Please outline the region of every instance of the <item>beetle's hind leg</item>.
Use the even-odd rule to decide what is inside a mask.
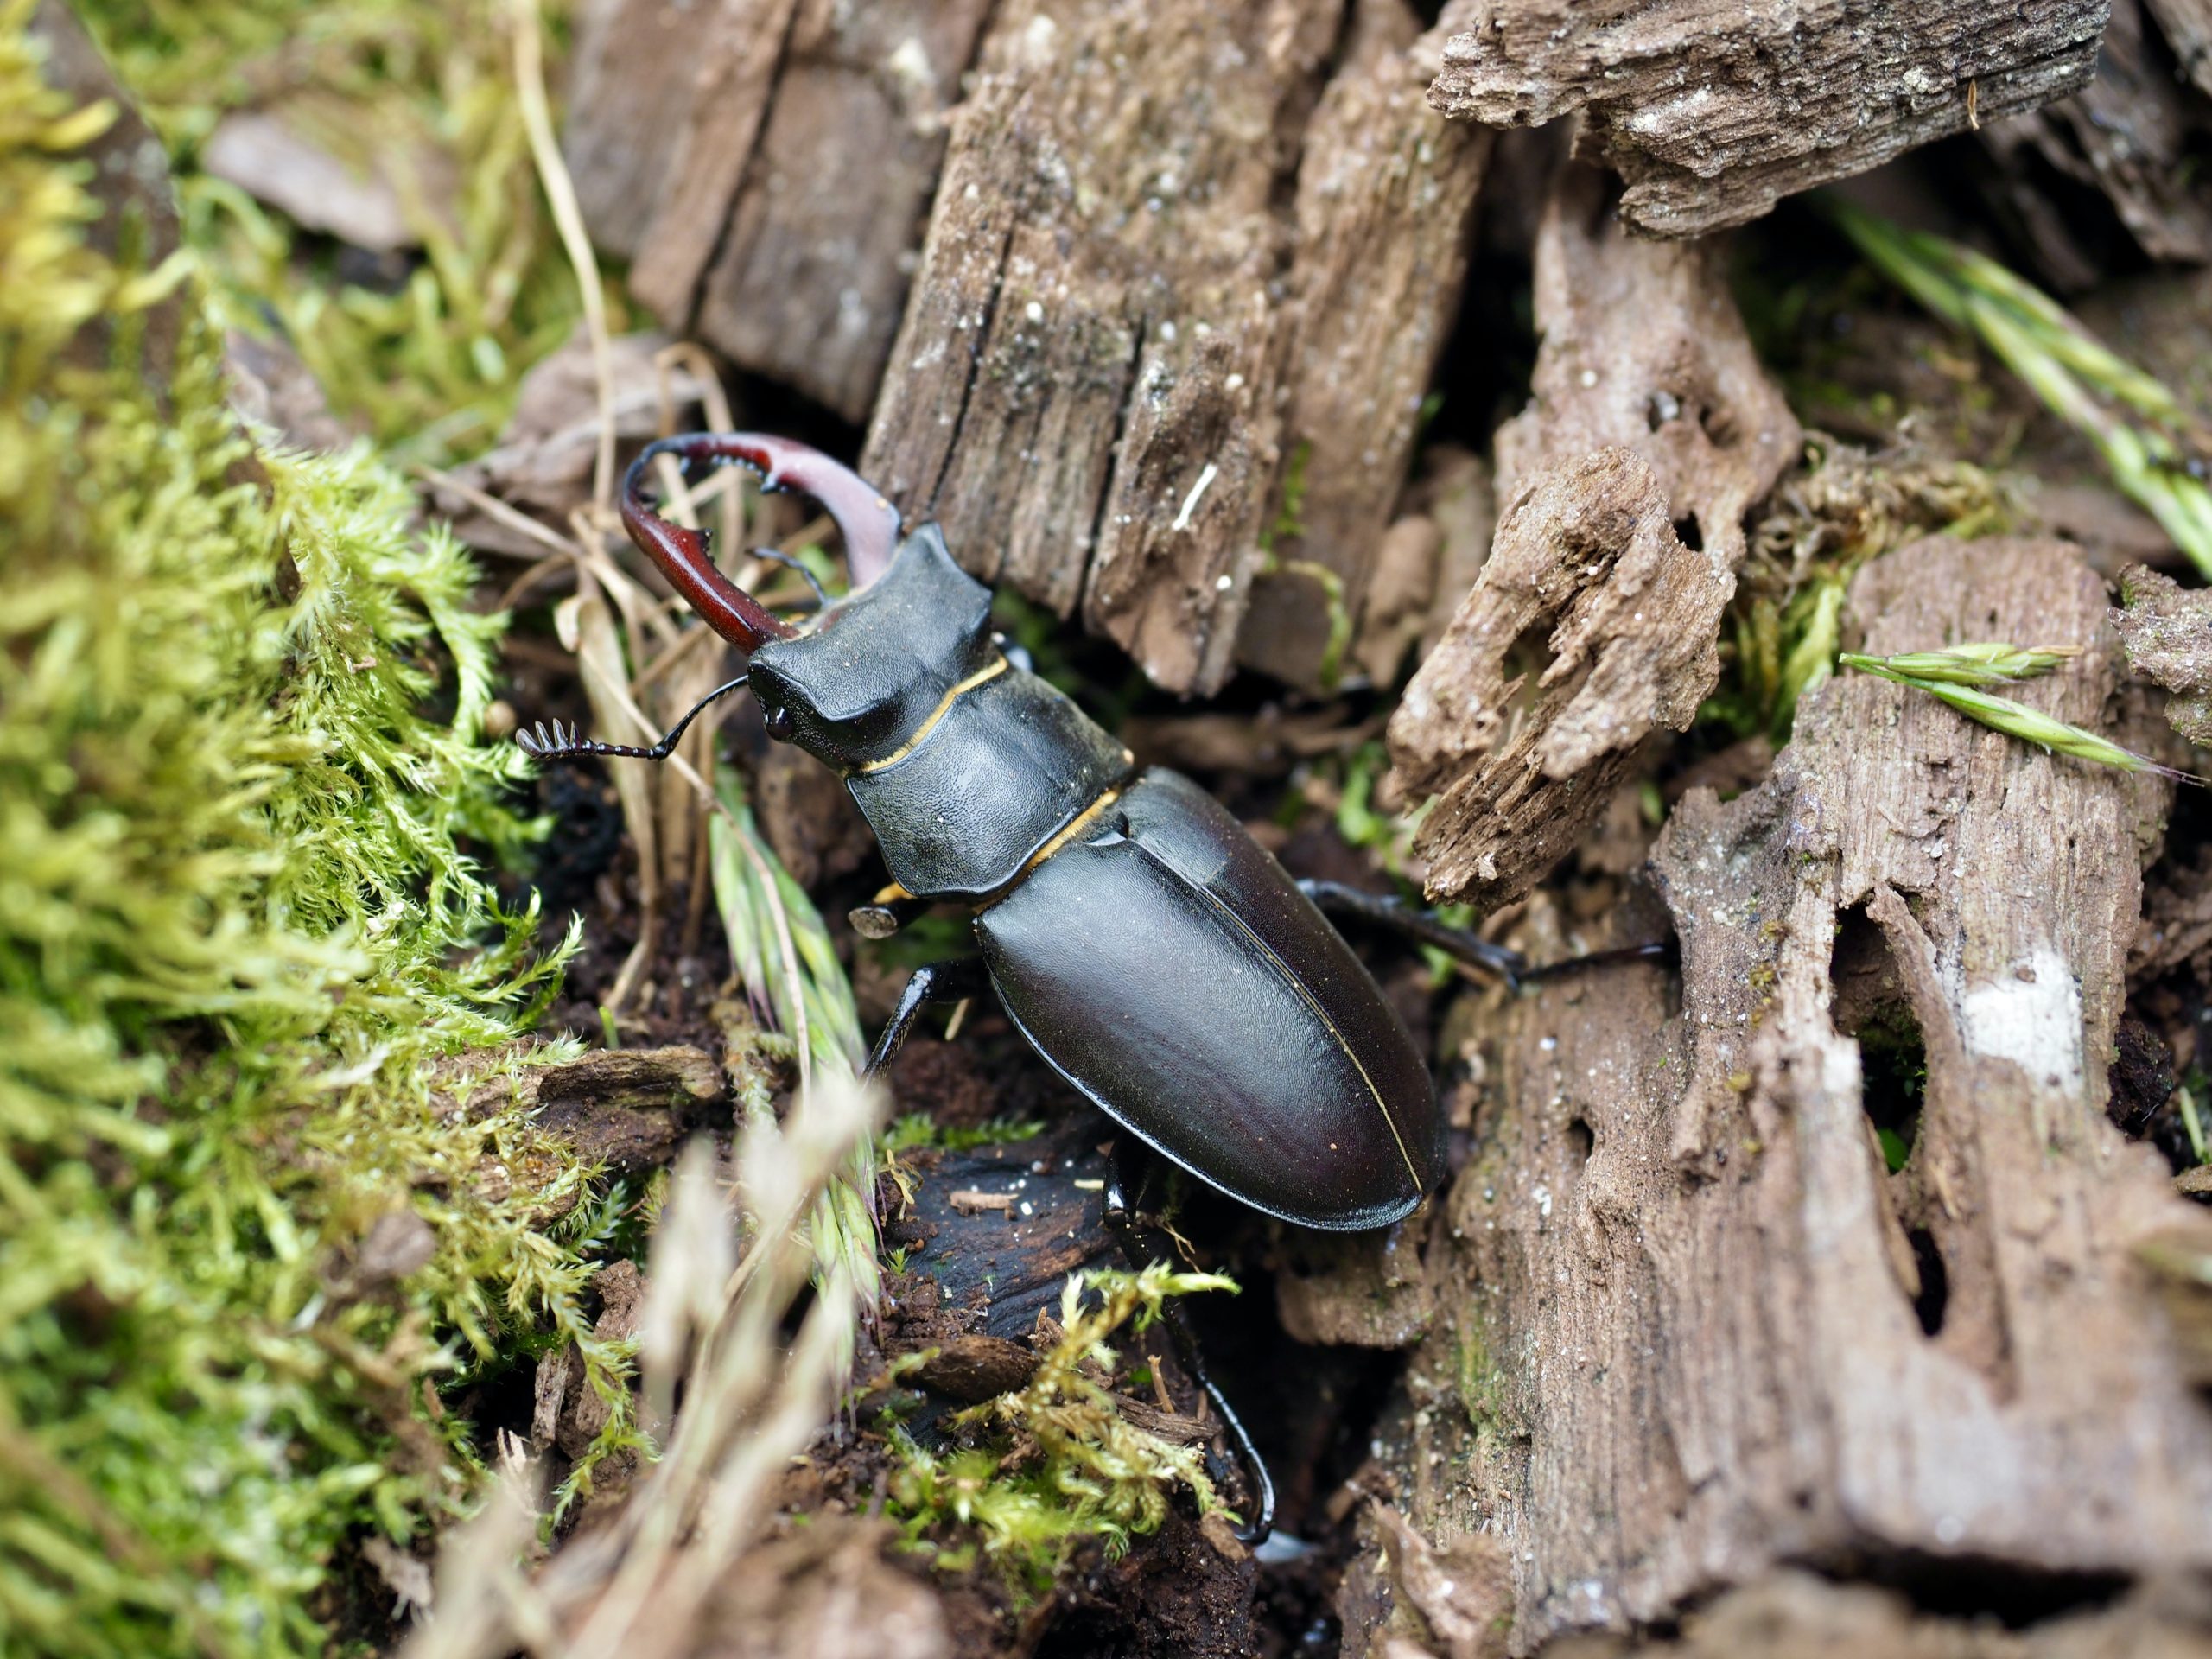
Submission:
[[[1298,881],[1299,889],[1327,915],[1352,917],[1442,950],[1456,959],[1499,975],[1510,984],[1517,984],[1531,972],[1520,953],[1482,938],[1466,929],[1452,926],[1429,912],[1392,896],[1374,894],[1341,883],[1308,879]]]
[[[1112,1172],[1103,1198],[1103,1216],[1133,1271],[1141,1272],[1163,1253],[1154,1248],[1154,1202],[1162,1162],[1132,1135],[1117,1135],[1111,1159]],[[1245,1471],[1253,1500],[1253,1516],[1236,1531],[1239,1541],[1254,1547],[1264,1541],[1272,1532],[1275,1494],[1270,1473],[1237,1413],[1210,1376],[1196,1337],[1176,1300],[1170,1299],[1162,1304],[1163,1317],[1183,1364],[1222,1421],[1234,1453]]]
[[[582,737],[575,728],[563,728],[561,721],[538,722],[534,728],[518,730],[515,742],[529,755],[541,760],[589,756],[664,760],[674,750],[690,724],[709,704],[747,683],[747,675],[742,674],[707,693],[651,747],[613,744]]]
[[[1391,896],[1376,894],[1335,882],[1306,880],[1297,885],[1325,914],[1354,917],[1440,950],[1456,959],[1498,974],[1510,986],[1518,986],[1584,970],[1634,962],[1667,959],[1675,950],[1672,941],[1661,941],[1590,953],[1541,967],[1531,967],[1521,954],[1484,939],[1471,931],[1444,922],[1432,912]]]
[[[925,1007],[936,1003],[956,1002],[982,993],[991,986],[988,969],[981,957],[970,957],[925,965],[910,975],[893,1014],[880,1033],[869,1057],[863,1075],[870,1077],[880,1072],[894,1059]]]

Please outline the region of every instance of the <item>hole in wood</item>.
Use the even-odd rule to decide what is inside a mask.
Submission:
[[[1910,1230],[1907,1236],[1918,1270],[1921,1288],[1914,1300],[1914,1310],[1924,1333],[1932,1338],[1942,1332],[1948,1299],[1948,1274],[1942,1255],[1931,1231],[1924,1227]]]
[[[1701,532],[1695,517],[1685,517],[1675,521],[1673,528],[1678,538],[1685,547],[1693,551],[1703,551],[1703,547]]]
[[[1583,1118],[1578,1117],[1567,1123],[1566,1133],[1574,1164],[1578,1169],[1587,1163],[1594,1149],[1594,1135],[1589,1124]]]
[[[1893,1173],[1904,1167],[1916,1143],[1926,1085],[1926,1058],[1923,1035],[1906,1000],[1893,958],[1879,930],[1860,907],[1840,915],[1829,975],[1834,993],[1831,1013],[1838,1031],[1857,1040],[1860,1052],[1862,1104],[1878,1140],[1887,1169]]]

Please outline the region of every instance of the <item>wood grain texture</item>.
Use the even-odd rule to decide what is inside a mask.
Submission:
[[[1401,788],[1439,795],[1414,840],[1432,897],[1465,897],[1490,909],[1521,896],[1573,846],[1620,783],[1640,741],[1658,724],[1684,729],[1718,678],[1717,627],[1735,587],[1733,569],[1685,546],[1670,524],[1669,501],[1648,459],[1617,446],[1538,471],[1507,503],[1482,575],[1436,648],[1416,673],[1387,730]]]
[[[2114,0],[2091,81],[2079,92],[2023,118],[1986,126],[1979,137],[2004,167],[2008,194],[2031,235],[2037,260],[2061,287],[2087,287],[2101,276],[2103,261],[2084,243],[2073,191],[2047,188],[2050,175],[2102,193],[2135,245],[2151,259],[2201,264],[2212,259],[2212,195],[2196,158],[2212,127],[2212,105],[2177,74],[2175,61],[2137,0]]]
[[[1218,8],[1164,9],[1128,0],[1044,5],[1026,1],[1000,8],[955,128],[912,297],[878,403],[861,469],[913,517],[938,516],[967,567],[1087,622],[1128,647],[1159,682],[1179,690],[1211,690],[1227,676],[1274,468],[1289,338],[1278,295],[1291,239],[1278,203],[1338,19],[1330,0],[1252,0]]]
[[[2089,77],[2109,0],[1660,0],[1649,5],[1590,7],[1572,0],[1484,0],[1450,42],[1430,99],[1443,112],[1494,126],[1539,124],[1579,112],[1583,121],[1579,152],[1616,169],[1628,185],[1621,212],[1640,232],[1667,237],[1693,237],[1759,216],[1783,196],[1870,168],[1913,147],[2029,110],[2078,90]]]
[[[1535,305],[1541,340],[1529,407],[1499,431],[1496,447],[1501,516],[1490,563],[1412,682],[1389,730],[1400,788],[1440,796],[1416,839],[1432,897],[1468,898],[1491,907],[1519,897],[1580,840],[1618,785],[1636,745],[1656,726],[1683,729],[1718,675],[1714,641],[1746,547],[1744,518],[1798,454],[1801,429],[1755,359],[1714,245],[1656,243],[1630,237],[1613,210],[1611,183],[1595,170],[1573,164],[1560,169],[1536,238]],[[1506,722],[1522,691],[1510,661],[1520,635],[1541,626],[1549,655],[1533,698],[1509,734]],[[1642,471],[1596,461],[1599,455],[1639,457]]]
[[[593,0],[582,15],[566,149],[594,239],[633,260],[631,289],[669,327],[696,334],[741,366],[794,385],[855,423],[867,416],[902,308],[912,259],[944,145],[943,118],[972,58],[988,0],[910,0],[856,8],[831,0],[713,0],[703,7],[667,0]]]
[[[1652,864],[1681,945],[1681,972],[1630,967],[1503,1004],[1493,1018],[1495,1092],[1478,1108],[1476,1155],[1449,1191],[1428,1242],[1439,1324],[1418,1353],[1406,1408],[1382,1435],[1402,1510],[1433,1553],[1485,1545],[1510,1572],[1510,1649],[1524,1653],[1559,1633],[1658,1621],[1796,1560],[1868,1572],[1975,1562],[1997,1573],[2157,1575],[2212,1567],[2212,1415],[2190,1382],[2156,1262],[2212,1253],[2212,1218],[2175,1197],[2164,1162],[2106,1121],[2107,1075],[2141,888],[2171,795],[2164,782],[2039,753],[1891,683],[1849,676],[1809,694],[1770,779],[1729,804],[1694,790],[1664,828]],[[1928,539],[1868,565],[1850,588],[1846,635],[1873,653],[2030,633],[2085,653],[2020,695],[2063,719],[2101,725],[2120,680],[2103,586],[2063,543]],[[1908,1159],[1888,1173],[1869,1116],[1898,1103],[1874,1056],[1914,1037],[1925,1074]]]
[[[1423,92],[1440,64],[1441,31],[1423,36],[1403,0],[1366,0],[1356,8],[1351,41],[1305,132],[1297,177],[1289,293],[1295,315],[1281,462],[1272,498],[1287,509],[1270,531],[1271,570],[1255,583],[1254,620],[1239,647],[1241,659],[1284,679],[1314,687],[1336,672],[1329,623],[1352,629],[1363,623],[1368,592],[1384,551],[1382,538],[1403,484],[1437,365],[1457,316],[1492,135],[1469,124],[1449,122],[1427,106]]]

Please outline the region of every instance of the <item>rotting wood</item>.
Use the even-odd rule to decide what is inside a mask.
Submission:
[[[2022,118],[1986,124],[1979,137],[2008,172],[2011,200],[2031,233],[2037,257],[2063,288],[2084,288],[2102,275],[2102,261],[2082,245],[2075,205],[2039,190],[2027,158],[2031,155],[2070,183],[2102,192],[2136,245],[2152,259],[2202,264],[2212,257],[2212,194],[2204,185],[2196,157],[2212,118],[2202,95],[2175,78],[2173,66],[2137,0],[2111,0],[2111,15],[2092,79],[2081,91]]]
[[[2112,613],[2132,669],[2169,692],[2168,717],[2175,731],[2190,742],[2212,750],[2212,592],[2183,589],[2171,578],[2139,564],[2121,571],[2122,606]]]
[[[101,185],[96,194],[99,213],[82,227],[86,246],[129,274],[151,274],[176,252],[182,238],[181,221],[166,150],[65,0],[39,0],[29,20],[28,35],[47,54],[41,76],[48,86],[70,93],[79,109],[105,103],[112,112],[110,121],[81,135],[73,155]],[[178,284],[156,302],[131,311],[126,325],[103,313],[83,324],[70,349],[73,361],[105,368],[119,344],[136,351],[148,385],[165,401],[192,299],[188,285]]]
[[[944,149],[944,124],[988,8],[984,0],[850,7],[829,0],[729,0],[698,8],[668,0],[594,0],[582,16],[565,148],[589,225],[601,245],[634,259],[630,288],[669,328],[696,334],[741,367],[788,382],[854,423],[866,418],[901,312],[910,270]]]
[[[2173,51],[2181,73],[2208,96],[2212,96],[2212,0],[2145,0],[2147,6]]]
[[[1625,235],[1602,174],[1571,164],[1560,169],[1538,237],[1535,300],[1541,340],[1530,406],[1500,430],[1496,446],[1501,512],[1496,546],[1478,582],[1411,683],[1389,730],[1399,791],[1442,794],[1416,840],[1432,897],[1470,898],[1491,908],[1521,895],[1576,842],[1621,782],[1635,745],[1657,724],[1683,728],[1718,676],[1714,641],[1746,544],[1744,518],[1799,452],[1802,431],[1756,360],[1713,245],[1653,244]],[[1537,706],[1499,749],[1510,698],[1509,658],[1521,633],[1543,620],[1560,621]],[[1643,474],[1593,461],[1601,452],[1637,453],[1648,462]]]
[[[1638,746],[1656,723],[1684,730],[1719,677],[1716,634],[1734,587],[1733,570],[1684,545],[1669,524],[1669,507],[1649,461],[1626,449],[1611,448],[1535,473],[1507,505],[1482,576],[1439,645],[1415,675],[1388,728],[1401,788],[1440,792],[1415,840],[1432,896],[1468,896],[1490,909],[1522,894],[1575,844],[1625,777]],[[1541,629],[1550,656],[1531,688],[1523,642]]]
[[[1441,34],[1423,35],[1403,0],[1361,0],[1344,59],[1306,129],[1297,177],[1290,289],[1297,332],[1287,372],[1288,401],[1268,525],[1270,569],[1255,580],[1238,658],[1281,678],[1313,686],[1336,678],[1347,632],[1364,621],[1368,586],[1389,552],[1382,537],[1408,465],[1437,363],[1454,322],[1491,141],[1486,130],[1446,120],[1426,105],[1423,90],[1440,63]]]
[[[1666,0],[1643,6],[1590,8],[1568,0],[1484,0],[1449,43],[1431,101],[1445,113],[1497,126],[1540,124],[1580,112],[1579,154],[1606,162],[1627,183],[1622,213],[1640,232],[1689,238],[1758,217],[1784,196],[1866,170],[1916,146],[2019,113],[2078,90],[2089,78],[2110,0],[1849,0],[1810,9],[1789,0]]]
[[[914,518],[938,516],[964,563],[1122,643],[1160,683],[1181,692],[1215,690],[1233,669],[1242,622],[1286,493],[1300,489],[1304,506],[1274,551],[1274,598],[1243,641],[1250,661],[1310,685],[1339,664],[1410,456],[1423,397],[1456,314],[1489,135],[1428,110],[1424,90],[1441,61],[1441,32],[1426,35],[1403,0],[1294,0],[1186,10],[1135,0],[843,9],[826,0],[591,0],[582,16],[567,149],[594,238],[633,260],[630,287],[671,329],[693,331],[741,366],[793,385],[850,420],[874,412],[861,468]]]
[[[1069,614],[1081,601],[1088,623],[1128,647],[1158,682],[1178,690],[1211,690],[1227,676],[1277,460],[1278,407],[1290,342],[1275,296],[1288,250],[1287,228],[1276,206],[1338,19],[1331,0],[1164,10],[1127,0],[1088,0],[1078,5],[1001,7],[957,120],[913,289],[860,468],[912,518],[940,518],[955,553],[973,570]]]
[[[2141,866],[2158,849],[2171,786],[2018,744],[1897,685],[1846,676],[1801,701],[1794,739],[1766,784],[1726,805],[1699,790],[1675,808],[1652,861],[1681,944],[1681,973],[1626,967],[1497,1006],[1496,1090],[1478,1111],[1476,1154],[1439,1208],[1427,1258],[1440,1324],[1416,1355],[1405,1402],[1380,1435],[1401,1509],[1435,1552],[1483,1534],[1509,1545],[1516,1653],[1564,1632],[1662,1620],[1794,1560],[1872,1567],[1970,1561],[1998,1574],[2157,1576],[2212,1568],[2212,1417],[2174,1340],[2171,1296],[2199,1309],[2209,1294],[2170,1264],[2212,1262],[2212,1217],[2176,1197],[2163,1160],[2106,1121],[2107,1073],[2141,899]],[[1849,589],[1845,635],[1876,654],[1959,639],[2032,639],[2084,653],[2018,695],[2064,720],[2099,727],[2121,680],[2103,585],[2064,543],[1927,538],[1866,566]],[[1889,1174],[1871,1120],[1906,1103],[1872,1061],[1883,1033],[1907,1075],[1926,1067],[1909,1157]],[[1370,1559],[1346,1580],[1388,1601]],[[1358,1610],[1370,1654],[1391,1624]]]

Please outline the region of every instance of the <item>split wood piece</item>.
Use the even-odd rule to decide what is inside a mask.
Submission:
[[[1386,543],[1386,525],[1402,486],[1437,364],[1456,319],[1492,136],[1471,124],[1449,122],[1427,106],[1424,90],[1441,63],[1442,32],[1423,35],[1403,0],[1362,0],[1344,57],[1306,126],[1297,176],[1289,290],[1296,320],[1280,462],[1269,503],[1269,569],[1256,579],[1238,648],[1239,661],[1287,681],[1319,689],[1354,665],[1380,682],[1392,678],[1405,641],[1384,618],[1367,657],[1344,661],[1350,631],[1364,626],[1370,584],[1408,618],[1426,606],[1437,551],[1415,531]]]
[[[988,0],[907,0],[858,8],[825,0],[590,0],[582,15],[565,149],[588,226],[600,246],[633,260],[629,289],[673,332],[697,334],[741,366],[791,384],[854,423],[866,417],[904,304],[909,273],[944,146],[944,124],[988,10]]]
[[[2094,78],[2078,92],[2021,119],[1986,126],[1979,137],[2004,168],[2011,200],[2031,234],[2037,257],[2057,285],[2071,289],[2089,287],[2102,277],[2107,261],[2079,238],[2081,216],[2069,186],[2080,185],[2103,193],[2135,244],[2152,260],[2202,264],[2212,259],[2212,194],[2201,180],[2195,156],[2212,121],[2204,97],[2177,79],[2171,58],[2137,0],[2113,0]],[[2044,187],[2051,171],[2069,182],[2056,198]]]
[[[1656,724],[1685,730],[1718,677],[1717,632],[1735,583],[1732,569],[1685,545],[1670,524],[1669,503],[1648,459],[1612,447],[1535,472],[1508,501],[1482,575],[1435,651],[1417,672],[1388,729],[1392,756],[1407,790],[1440,792],[1415,838],[1431,898],[1467,898],[1489,909],[1521,896],[1576,843],[1625,777],[1637,746]],[[1531,648],[1549,653],[1529,696]]]
[[[516,1099],[531,1112],[534,1132],[560,1137],[587,1159],[598,1160],[617,1173],[637,1173],[668,1164],[706,1110],[723,1100],[728,1089],[721,1070],[708,1054],[690,1045],[656,1048],[592,1052],[559,1065],[527,1070],[513,1079],[500,1079],[477,1086],[465,1104],[471,1116],[486,1116]]]
[[[1529,405],[1500,429],[1496,442],[1497,496],[1508,499],[1535,467],[1615,444],[1650,458],[1685,537],[1710,555],[1717,569],[1735,569],[1745,552],[1745,515],[1799,457],[1803,435],[1784,397],[1760,365],[1728,283],[1726,243],[1660,244],[1627,233],[1611,181],[1594,168],[1568,162],[1557,170],[1535,240],[1534,307],[1541,342]]]
[[[2183,589],[2171,578],[2139,564],[2123,569],[2120,578],[2123,605],[2112,613],[2132,669],[2171,694],[2166,714],[2175,731],[2193,744],[2212,750],[2212,591]]]
[[[2180,72],[2208,96],[2212,96],[2212,0],[2145,0],[2174,53]]]
[[[1510,1541],[1516,1653],[1567,1630],[1662,1622],[1794,1560],[1861,1572],[1969,1562],[2000,1585],[2101,1574],[2140,1578],[2212,1568],[2212,1413],[2191,1387],[2166,1298],[2187,1281],[2160,1265],[2212,1259],[2212,1217],[2175,1196],[2162,1159],[2118,1135],[2103,1112],[2126,954],[2171,795],[2165,782],[2044,753],[1973,724],[1926,696],[1867,677],[1843,677],[1808,695],[1770,780],[1726,806],[1700,790],[1675,810],[1652,861],[1681,942],[1681,977],[1644,965],[1559,984],[1502,1010],[1497,1097],[1478,1116],[1477,1152],[1445,1203],[1431,1248],[1441,1326],[1418,1351],[1402,1420],[1381,1432],[1408,1517],[1437,1551],[1476,1531]],[[2019,695],[2063,720],[2100,725],[2120,679],[2102,585],[2063,543],[1935,538],[1870,563],[1851,586],[1845,632],[1879,654],[1959,639],[2034,639],[2084,652]],[[1889,1174],[1872,1127],[1878,1115],[1912,1138],[1903,1168]]]
[[[1716,636],[1746,544],[1744,518],[1799,453],[1802,432],[1758,365],[1728,289],[1717,246],[1656,244],[1625,234],[1603,175],[1571,163],[1558,169],[1537,238],[1535,302],[1541,340],[1530,405],[1497,435],[1498,499],[1508,504],[1484,575],[1411,684],[1389,731],[1401,787],[1412,793],[1447,791],[1424,823],[1416,849],[1429,861],[1428,892],[1494,906],[1518,897],[1575,843],[1620,784],[1634,746],[1656,724],[1683,728],[1717,677]],[[1565,618],[1535,705],[1502,751],[1497,748],[1513,695],[1508,658],[1522,632]],[[1595,468],[1592,452],[1634,452],[1649,462],[1634,483],[1618,463]],[[1578,524],[1577,486],[1596,496],[1632,492]],[[1642,528],[1650,478],[1663,537]],[[1626,557],[1631,533],[1649,536],[1638,556]]]
[[[1218,7],[1160,8],[1129,0],[1095,0],[1046,10],[1022,0],[1000,8],[955,128],[912,293],[860,467],[913,519],[938,517],[967,568],[1069,614],[1081,601],[1088,624],[1128,647],[1158,683],[1179,691],[1211,691],[1226,678],[1277,462],[1278,413],[1290,339],[1276,290],[1288,255],[1288,227],[1276,207],[1338,18],[1332,0],[1249,0]]]
[[[1628,184],[1622,213],[1632,227],[1651,236],[1694,237],[1760,216],[1784,196],[1864,171],[1921,144],[2037,107],[2079,89],[2089,78],[2111,0],[1848,0],[1810,9],[1792,0],[1726,4],[1699,0],[1592,8],[1568,0],[1485,0],[1449,45],[1430,100],[1442,112],[1496,126],[1539,125],[1580,111],[1584,123],[1577,151],[1610,165]]]

